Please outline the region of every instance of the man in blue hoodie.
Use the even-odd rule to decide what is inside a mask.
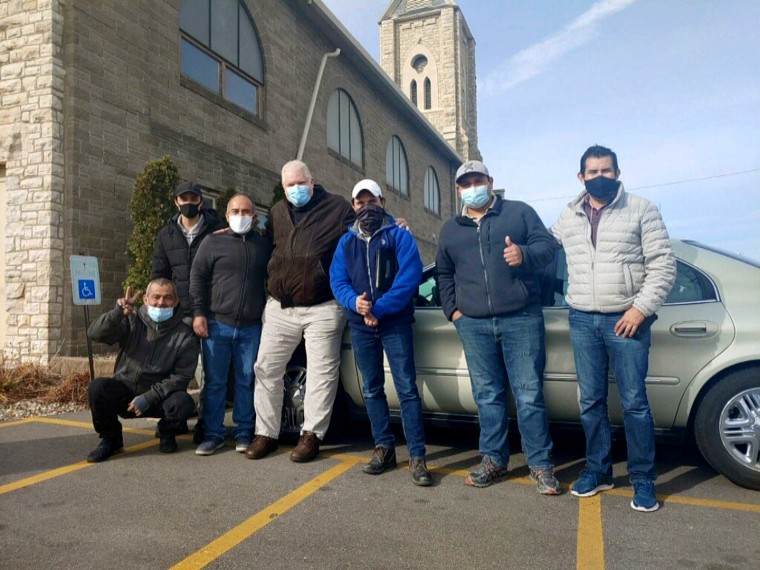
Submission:
[[[375,443],[372,459],[362,470],[366,473],[376,475],[396,466],[395,441],[390,425],[390,416],[384,385],[383,350],[387,357],[401,406],[402,421],[410,458],[409,465],[414,485],[431,486],[432,480],[425,462],[425,440],[420,396],[416,385],[412,325],[414,321],[414,302],[422,274],[422,262],[414,239],[408,231],[397,226],[395,221],[384,209],[385,202],[379,185],[373,180],[365,179],[356,184],[352,192],[352,206],[356,214],[356,221],[339,241],[330,270],[330,282],[334,296],[344,309],[351,331],[353,348],[357,365],[363,379],[363,393]]]
[[[539,493],[549,495],[560,494],[560,486],[553,472],[552,447],[543,392],[543,376],[545,364],[544,325],[538,277],[539,272],[555,258],[558,246],[534,210],[523,202],[503,199],[493,193],[493,181],[482,161],[468,161],[460,166],[455,175],[456,188],[462,202],[461,214],[448,220],[441,229],[437,257],[438,286],[445,316],[453,322],[462,343],[479,415],[481,464],[464,480],[469,486],[484,487],[506,477],[510,451],[507,438],[508,422],[508,391],[511,387],[514,398],[523,451],[527,459],[531,478],[536,482]]]

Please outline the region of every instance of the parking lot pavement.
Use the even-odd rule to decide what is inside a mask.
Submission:
[[[756,567],[760,554],[760,493],[737,487],[705,466],[699,457],[680,446],[658,446],[658,495],[663,505],[657,513],[636,513],[629,506],[632,492],[625,476],[625,444],[615,444],[615,489],[582,501],[567,494],[557,497],[539,496],[528,478],[523,454],[512,454],[509,480],[486,489],[471,489],[462,482],[470,467],[478,462],[476,431],[431,429],[427,455],[437,483],[432,488],[414,487],[404,463],[406,450],[399,447],[400,468],[374,478],[360,471],[372,450],[368,424],[352,424],[351,434],[332,438],[317,460],[306,464],[291,463],[286,446],[262,461],[249,461],[229,447],[210,457],[196,457],[189,436],[182,437],[178,454],[160,455],[153,434],[155,424],[145,420],[125,421],[125,453],[97,466],[83,461],[97,442],[88,413],[81,413],[0,424],[0,568],[16,569],[35,568],[331,568],[739,568]],[[583,442],[578,431],[554,436],[557,472],[566,489],[583,466]]]

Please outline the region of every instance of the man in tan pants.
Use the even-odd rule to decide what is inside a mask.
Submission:
[[[334,252],[341,237],[354,218],[353,208],[345,198],[328,192],[314,182],[307,165],[300,161],[291,161],[283,166],[281,178],[286,197],[273,206],[267,219],[266,232],[275,246],[268,268],[270,297],[265,307],[259,355],[254,368],[255,376],[254,400],[256,413],[255,438],[245,453],[249,459],[260,459],[277,449],[283,400],[284,376],[287,364],[303,337],[306,349],[308,385],[304,403],[304,423],[300,438],[290,457],[294,462],[309,462],[316,456],[328,426],[337,389],[341,338],[346,323],[342,311],[334,299],[329,282],[329,270]]]

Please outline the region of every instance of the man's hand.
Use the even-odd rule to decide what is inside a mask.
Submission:
[[[397,218],[396,221],[397,227],[404,229],[405,229],[411,233],[411,229],[409,227],[407,220],[404,218]]]
[[[117,305],[122,308],[124,316],[128,316],[134,312],[133,306],[139,297],[142,292],[138,290],[133,294],[135,295],[130,296],[130,287],[127,287],[125,292],[124,297],[120,298],[116,300]]]
[[[361,315],[366,317],[369,314],[372,307],[372,302],[367,299],[367,293],[363,292],[361,295],[356,298],[355,307],[356,305],[356,312]]]
[[[452,315],[452,322],[456,321],[457,320],[463,316],[463,312],[462,314],[461,311],[457,310],[456,309]]]
[[[503,253],[503,257],[510,267],[517,267],[521,265],[523,261],[523,255],[520,247],[512,242],[509,236],[506,236],[505,241],[506,246]]]
[[[136,416],[140,417],[143,413],[147,411],[150,406],[147,398],[143,395],[139,395],[130,402],[126,411],[134,413]]]
[[[372,327],[377,327],[379,323],[379,321],[375,316],[370,313],[368,313],[364,318],[365,325]]]
[[[614,330],[616,336],[629,337],[629,338],[635,335],[639,327],[646,318],[644,314],[639,310],[633,306],[629,308],[615,325]]]
[[[193,330],[195,334],[199,337],[204,338],[208,338],[208,326],[206,317],[201,316],[197,316],[193,318]]]

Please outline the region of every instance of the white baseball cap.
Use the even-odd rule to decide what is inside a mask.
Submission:
[[[352,199],[356,198],[360,192],[365,191],[369,191],[373,196],[378,197],[382,197],[382,192],[380,186],[374,181],[370,179],[365,179],[358,182],[354,187],[352,193]]]

